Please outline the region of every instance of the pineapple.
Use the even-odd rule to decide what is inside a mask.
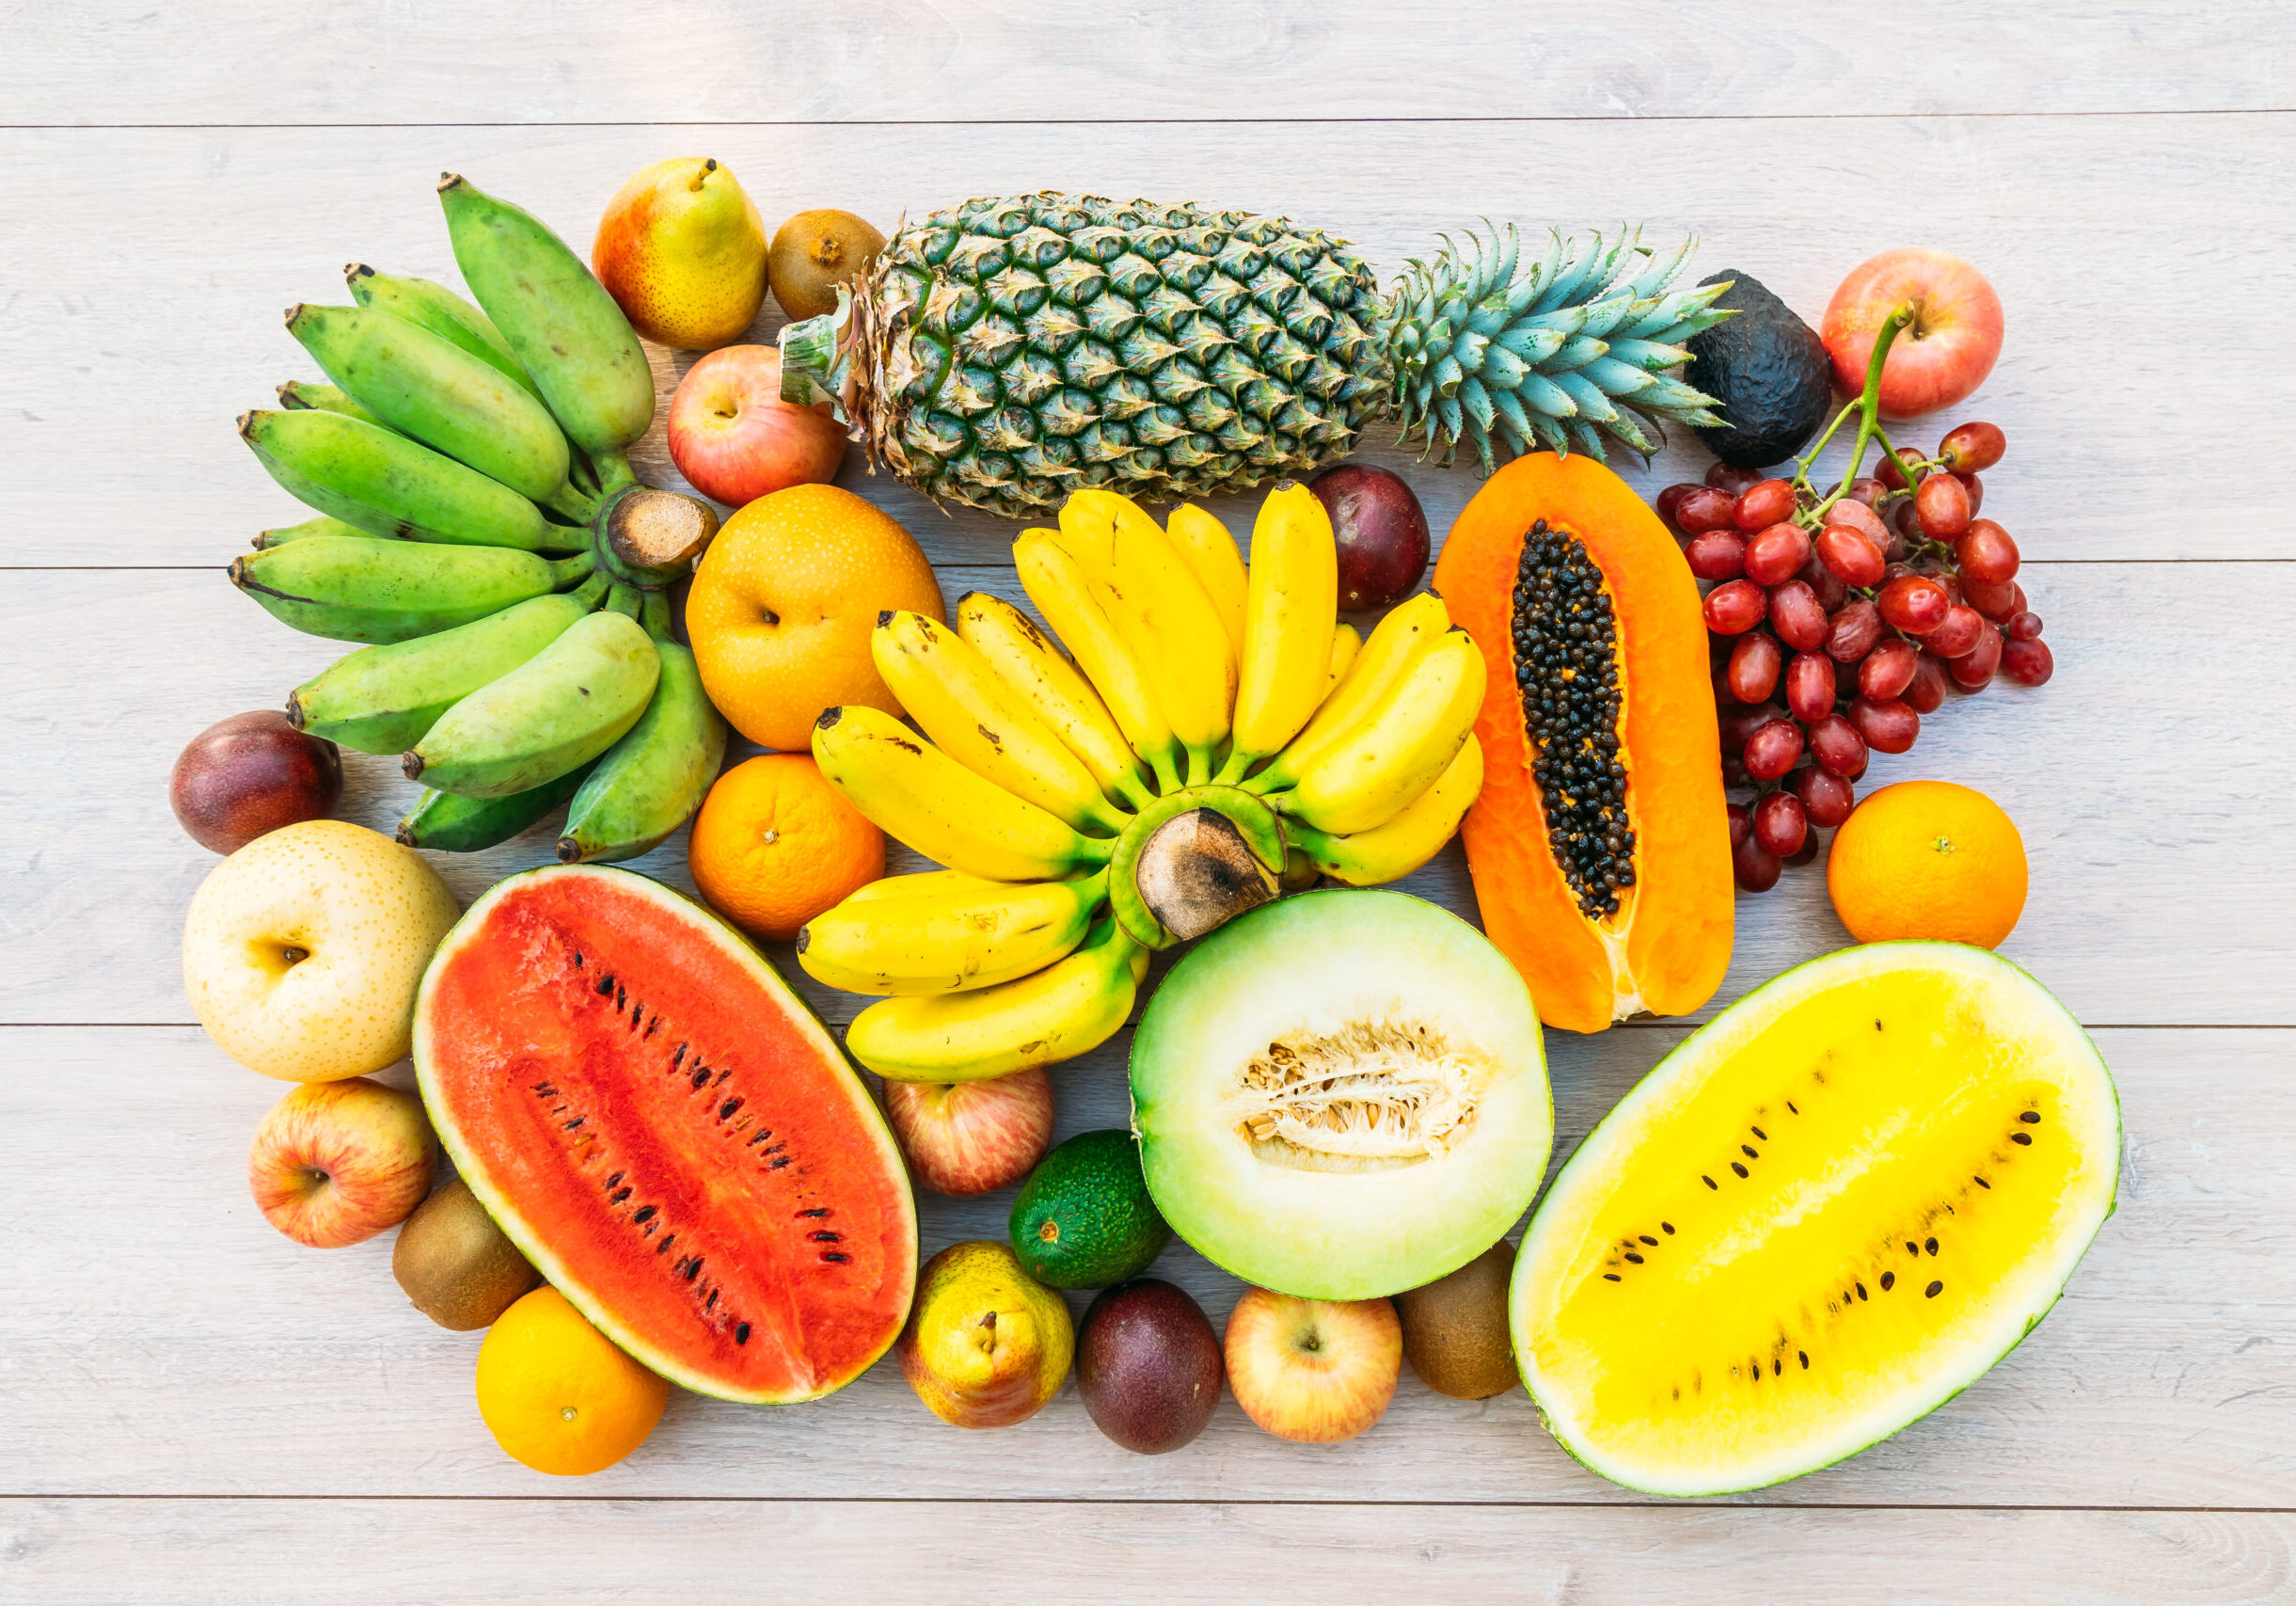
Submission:
[[[1682,342],[1730,315],[1710,307],[1727,282],[1668,293],[1693,243],[1659,262],[1629,234],[1571,243],[1556,233],[1542,262],[1526,262],[1512,226],[1416,262],[1384,297],[1371,268],[1330,234],[1248,214],[1049,193],[974,199],[900,227],[839,310],[784,329],[784,395],[796,402],[831,401],[877,463],[931,498],[1016,517],[1053,511],[1078,488],[1099,487],[1158,502],[1298,476],[1353,451],[1366,426],[1388,419],[1447,466],[1464,442],[1487,475],[1498,453],[1581,450],[1603,461],[1607,435],[1647,455],[1663,421],[1718,425],[1711,399],[1666,373],[1688,358]]]

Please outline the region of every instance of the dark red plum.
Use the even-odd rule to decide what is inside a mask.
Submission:
[[[169,789],[170,805],[182,828],[203,847],[226,855],[266,833],[292,823],[331,816],[340,802],[344,782],[337,744],[295,729],[279,710],[257,710],[230,717],[204,730],[184,748],[173,766]]]
[[[1399,475],[1369,465],[1343,464],[1316,475],[1308,484],[1332,519],[1338,549],[1338,610],[1343,613],[1384,609],[1402,600],[1416,590],[1430,560],[1431,539],[1427,518],[1417,497]]]

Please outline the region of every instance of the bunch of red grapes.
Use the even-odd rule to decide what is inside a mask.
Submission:
[[[1725,782],[1753,797],[1730,803],[1735,880],[1750,892],[1774,887],[1785,864],[1808,864],[1818,851],[1815,830],[1846,820],[1872,753],[1904,754],[1950,692],[1981,692],[2000,672],[2030,687],[2049,680],[2054,660],[2019,583],[2019,548],[2000,523],[1977,516],[1985,490],[1978,474],[2002,459],[2006,438],[1995,424],[1971,421],[1947,433],[1934,458],[1906,464],[1885,452],[1876,477],[1859,478],[1829,501],[1807,485],[1717,463],[1702,485],[1672,485],[1657,498],[1656,510],[1681,536],[1692,572],[1713,584],[1702,604],[1712,642]]]

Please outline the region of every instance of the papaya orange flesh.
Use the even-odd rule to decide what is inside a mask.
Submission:
[[[1664,524],[1624,482],[1588,456],[1542,453],[1515,458],[1488,481],[1453,523],[1435,569],[1433,585],[1485,654],[1489,690],[1476,727],[1487,766],[1483,789],[1461,828],[1485,930],[1527,979],[1544,1023],[1587,1033],[1634,1014],[1682,1015],[1709,1001],[1728,966],[1734,897],[1707,642],[1697,583]],[[1549,808],[1536,774],[1542,751],[1527,724],[1525,696],[1585,694],[1533,676],[1528,686],[1517,682],[1514,599],[1526,542],[1554,533],[1576,543],[1601,576],[1618,671],[1617,753],[1625,769],[1623,805],[1633,846],[1618,857],[1622,884],[1607,895],[1576,848],[1567,864],[1550,844]],[[1557,805],[1568,830],[1582,822]]]

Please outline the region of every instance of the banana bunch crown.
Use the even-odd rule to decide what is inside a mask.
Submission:
[[[1060,508],[1056,526],[1023,531],[1013,549],[1021,586],[1049,632],[1014,602],[977,591],[960,597],[949,624],[901,611],[881,614],[870,643],[875,665],[915,725],[863,705],[827,710],[811,740],[821,771],[880,829],[947,869],[879,881],[812,922],[798,938],[800,963],[820,981],[878,998],[847,1028],[853,1056],[880,1076],[942,1082],[994,1076],[1073,1057],[1105,1042],[1128,1019],[1151,950],[1194,938],[1305,880],[1374,885],[1416,871],[1449,839],[1481,786],[1482,757],[1472,729],[1485,692],[1483,656],[1432,594],[1411,597],[1364,637],[1337,619],[1338,564],[1332,523],[1313,493],[1289,482],[1269,493],[1257,515],[1248,566],[1229,532],[1204,508],[1182,503],[1163,525],[1131,499],[1100,488],[1077,491]]]

